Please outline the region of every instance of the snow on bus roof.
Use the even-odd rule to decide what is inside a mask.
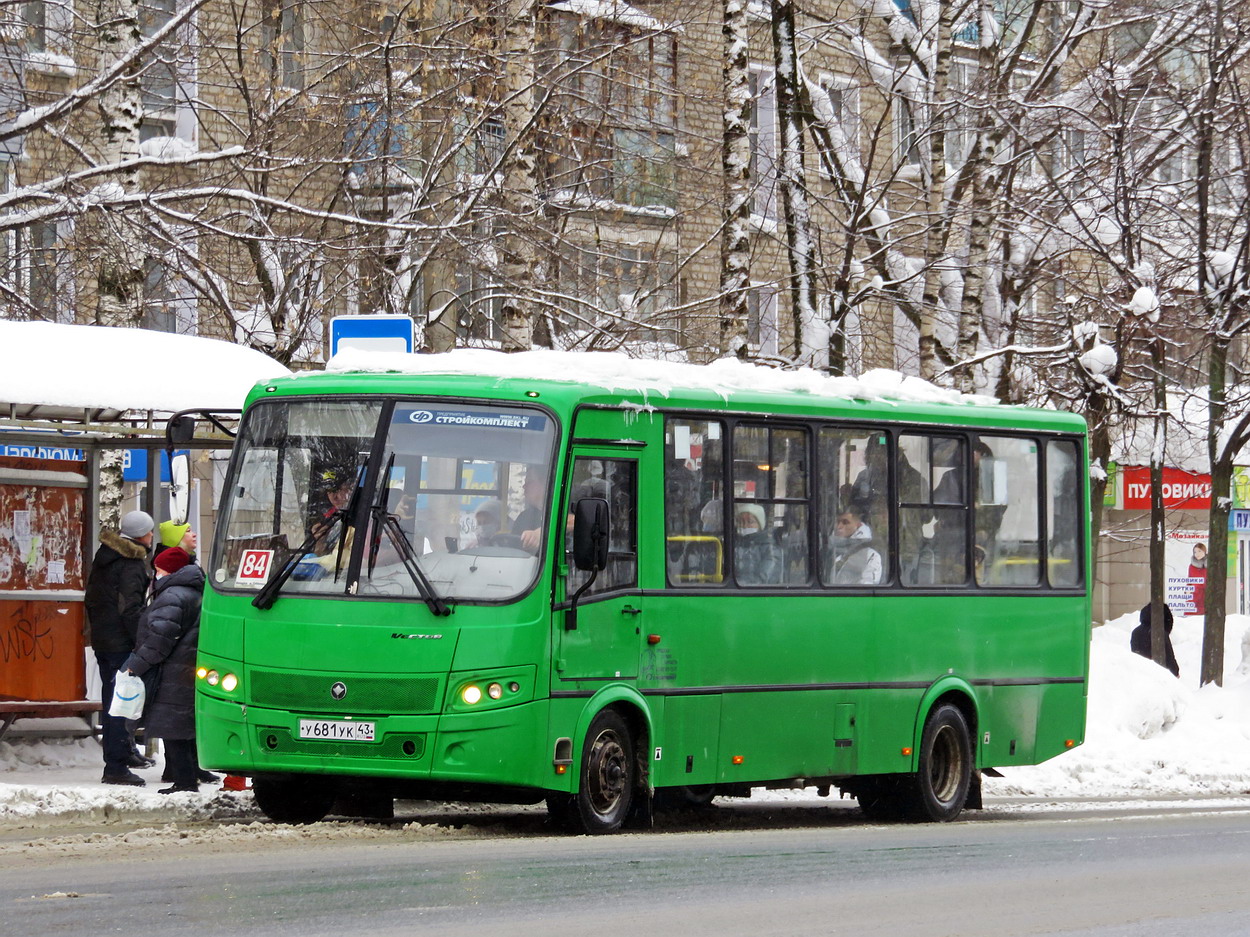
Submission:
[[[705,365],[628,357],[623,353],[538,350],[509,354],[485,349],[465,349],[439,354],[411,354],[345,349],[328,361],[327,372],[387,372],[420,375],[479,375],[493,378],[565,381],[644,395],[670,396],[675,390],[709,392],[727,400],[733,395],[744,392],[801,394],[821,397],[915,403],[994,405],[997,399],[982,395],[965,395],[892,370],[873,369],[858,377],[832,377],[811,368],[784,370],[724,358]]]
[[[139,329],[0,320],[0,346],[5,350],[5,367],[0,370],[0,401],[36,418],[64,416],[70,410],[172,412],[197,407],[227,409],[240,408],[254,383],[290,373],[287,368],[260,352],[220,340]]]

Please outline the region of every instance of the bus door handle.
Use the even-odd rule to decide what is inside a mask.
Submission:
[[[621,608],[621,614],[623,615],[636,616],[641,614],[642,610],[628,605]]]

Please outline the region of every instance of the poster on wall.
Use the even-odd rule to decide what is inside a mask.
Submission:
[[[1175,615],[1203,615],[1205,611],[1205,598],[1207,559],[1207,531],[1178,529],[1169,532],[1165,542],[1164,558],[1166,574],[1165,601]]]

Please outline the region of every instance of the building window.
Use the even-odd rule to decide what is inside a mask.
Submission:
[[[177,51],[175,42],[168,37],[154,51],[153,59],[145,65],[141,90],[143,115],[140,127],[140,140],[147,140],[156,137],[172,137],[176,135],[177,123]],[[141,28],[145,37],[149,37],[166,25],[176,9],[176,0],[144,0],[140,8]]]
[[[921,107],[920,103],[909,99],[901,95],[896,95],[894,99],[896,146],[898,162],[903,165],[919,165],[921,161],[920,128],[917,114]]]
[[[39,317],[51,321],[67,321],[68,310],[60,308],[59,297],[59,278],[57,245],[58,237],[55,223],[37,222],[29,226],[30,255],[29,260],[30,284],[30,300]]]
[[[409,125],[393,103],[373,99],[347,105],[344,117],[345,127],[345,152],[350,164],[349,172],[360,181],[366,178],[374,184],[382,184],[384,176],[386,185],[391,186],[410,184],[421,174],[421,161],[412,157],[414,146],[410,136]]]
[[[750,153],[750,178],[755,189],[753,211],[767,219],[776,219],[778,215],[777,197],[779,148],[775,75],[774,70],[752,65],[749,75],[749,90],[751,98],[749,131]]]
[[[34,52],[42,52],[47,50],[48,29],[47,16],[47,3],[43,0],[33,0],[33,2],[25,2],[21,4],[21,14],[25,27],[27,50]]]
[[[547,182],[553,188],[642,208],[653,207],[670,208],[676,206],[676,45],[672,35],[610,20],[589,19],[552,10],[548,48],[548,96],[547,145],[549,149]]]
[[[848,155],[858,156],[860,136],[860,112],[859,89],[854,79],[826,74],[821,76],[820,85],[826,96],[832,110],[832,115],[840,129],[850,151]]]
[[[768,284],[752,284],[748,292],[748,340],[760,356],[774,357],[779,354],[780,343],[778,305],[778,291],[775,285]]]
[[[457,139],[462,142],[455,158],[455,165],[458,176],[466,177],[500,171],[505,148],[505,130],[502,120],[495,118],[485,118],[470,126],[467,118],[461,118]]]
[[[262,34],[264,40],[263,61],[274,85],[299,90],[305,87],[305,17],[302,0],[267,0],[268,4],[264,18]]]
[[[180,334],[197,334],[197,308],[194,296],[190,295],[185,283],[177,275],[175,269],[159,258],[149,257],[145,259],[144,307],[142,324],[145,329]]]
[[[575,331],[584,331],[587,323],[595,324],[599,335],[607,334],[622,340],[672,342],[674,337],[665,327],[671,324],[669,311],[677,300],[676,253],[658,244],[653,246],[606,242],[593,245],[578,245],[567,250],[561,262],[561,288],[569,304],[566,326]]]

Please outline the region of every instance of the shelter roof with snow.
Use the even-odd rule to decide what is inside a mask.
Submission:
[[[0,371],[0,418],[22,421],[81,421],[87,423],[111,422],[146,414],[167,414],[192,408],[229,410],[241,408],[248,391],[255,383],[290,373],[287,368],[260,352],[220,340],[139,329],[29,322],[0,321],[0,343],[6,364]]]

